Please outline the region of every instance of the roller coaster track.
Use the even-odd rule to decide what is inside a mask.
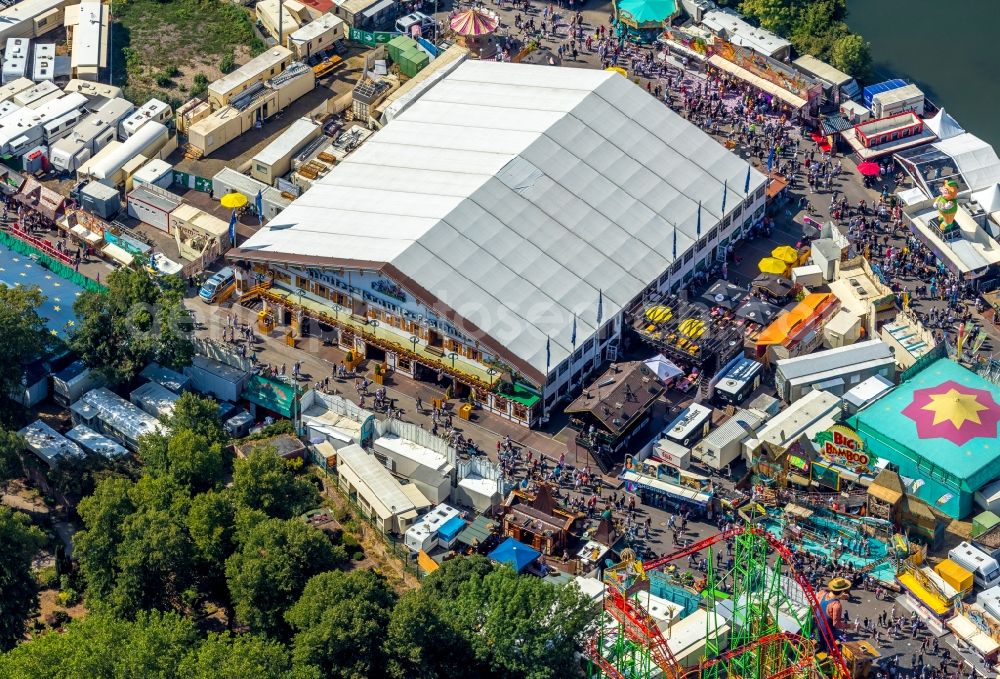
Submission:
[[[749,531],[767,541],[769,547],[779,554],[786,563],[792,576],[801,589],[815,618],[820,635],[833,662],[836,678],[847,679],[851,676],[827,617],[822,611],[818,598],[808,580],[794,568],[792,555],[786,545],[761,527],[748,525],[733,528],[687,546],[670,554],[642,563],[641,570],[646,572],[661,568],[672,562],[702,551],[720,542],[734,538]],[[620,623],[630,639],[649,648],[655,662],[663,671],[666,679],[682,679],[686,673],[674,657],[661,633],[646,611],[632,603],[615,586],[609,586],[610,595],[605,600],[605,610]],[[709,663],[714,663],[734,656],[760,644],[775,640],[773,635],[756,640],[751,644],[728,651]],[[779,672],[769,679],[785,679],[815,660],[811,654],[794,665]],[[588,647],[588,654],[603,671],[607,661],[600,654],[600,650],[593,641]],[[615,679],[621,675],[614,669],[612,674],[605,671],[606,675]]]

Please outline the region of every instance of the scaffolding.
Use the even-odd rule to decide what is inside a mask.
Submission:
[[[749,524],[712,537],[644,565],[625,549],[622,562],[605,570],[604,612],[596,631],[587,644],[589,675],[592,679],[786,679],[816,679],[826,677],[845,679],[850,676],[827,618],[807,580],[795,571],[787,546],[758,526]],[[677,560],[707,550],[706,576],[696,584],[707,613],[703,652],[695,662],[688,658],[679,663],[656,623],[640,603],[636,593],[649,587],[649,574]],[[711,546],[732,539],[732,568],[719,578]]]

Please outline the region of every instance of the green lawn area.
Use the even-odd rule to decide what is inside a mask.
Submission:
[[[264,46],[254,30],[252,14],[245,8],[220,0],[129,0],[113,4],[113,74],[115,83],[125,88],[125,96],[139,105],[154,96],[176,103],[185,101],[223,73],[219,65],[228,61],[231,68],[233,56],[239,64],[263,50]]]

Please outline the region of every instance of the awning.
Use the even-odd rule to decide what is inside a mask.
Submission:
[[[103,239],[103,235],[95,233],[80,225],[76,225],[70,228],[71,233],[91,245],[101,242]]]
[[[124,249],[114,244],[109,243],[101,250],[102,254],[112,259],[123,266],[130,266],[135,256]]]
[[[725,59],[720,55],[716,54],[709,57],[709,63],[733,75],[782,100],[797,109],[803,108],[808,102],[800,97],[776,85]]]

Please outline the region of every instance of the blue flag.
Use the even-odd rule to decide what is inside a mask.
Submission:
[[[752,166],[749,162],[745,182],[745,187],[744,189],[745,197],[749,197],[750,186],[751,178],[751,172]]]
[[[724,180],[724,190],[722,196],[722,203],[721,210],[722,216],[725,216],[726,204],[727,200],[728,186],[727,180]]]
[[[547,336],[546,347],[546,376],[548,373],[550,368],[551,362],[551,342],[550,337]]]
[[[262,221],[263,211],[263,205],[262,190],[258,190],[258,191],[255,197],[255,208],[258,215],[258,219]]]
[[[769,175],[771,173],[775,157],[775,151],[773,147],[772,147],[769,153],[767,161],[767,170]]]
[[[599,296],[597,308],[596,323],[598,327],[599,327],[603,319],[603,294],[602,290],[599,290]]]
[[[572,329],[571,334],[571,343],[575,351],[577,335],[577,318],[574,314]]]
[[[235,247],[236,239],[236,229],[237,219],[236,212],[235,208],[232,212],[231,217],[229,224],[229,235],[231,243],[231,247]]]
[[[696,234],[699,239],[701,235],[701,201],[699,201],[698,206],[697,218],[696,227]]]
[[[673,234],[673,247],[672,254],[673,260],[677,260],[677,229],[678,228],[674,227]]]

